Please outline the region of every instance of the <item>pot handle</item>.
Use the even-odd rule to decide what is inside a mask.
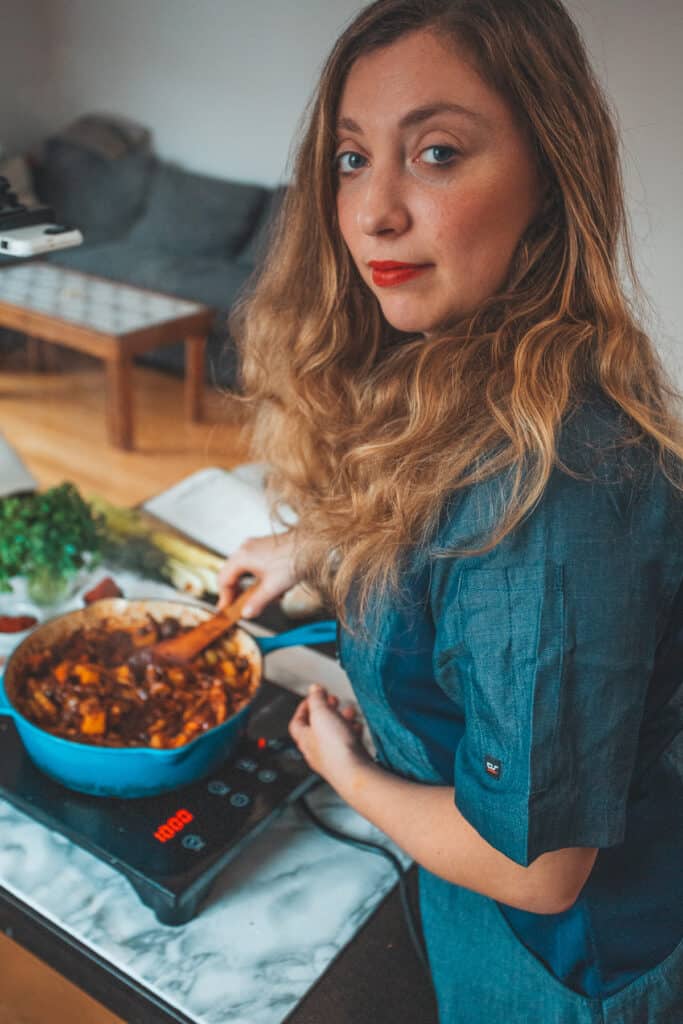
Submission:
[[[5,691],[3,673],[0,673],[0,714],[5,714],[14,718],[16,714],[15,710],[10,703]]]
[[[336,620],[325,620],[293,629],[281,634],[267,637],[258,637],[251,635],[264,655],[272,651],[291,646],[316,643],[335,642],[337,635],[337,625]]]

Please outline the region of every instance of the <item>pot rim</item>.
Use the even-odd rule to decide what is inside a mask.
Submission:
[[[203,619],[210,617],[215,611],[199,604],[172,598],[105,598],[86,607],[72,610],[42,621],[15,647],[8,658],[3,679],[0,675],[0,694],[6,703],[6,709],[0,699],[0,713],[9,713],[22,726],[26,726],[52,741],[69,749],[87,750],[105,756],[122,755],[151,755],[158,759],[171,761],[185,757],[193,746],[210,736],[214,738],[236,721],[249,709],[262,689],[264,679],[263,656],[254,637],[240,625],[233,626],[233,632],[247,648],[243,653],[251,662],[257,681],[249,700],[236,712],[223,722],[208,729],[181,746],[172,748],[156,748],[149,746],[103,746],[82,742],[57,735],[35,723],[16,707],[7,688],[6,680],[12,681],[12,673],[20,673],[20,654],[40,644],[35,640],[65,620],[79,619],[87,615],[89,609],[96,609],[106,613],[109,606],[116,605],[116,611],[122,615],[129,606],[144,608],[151,606],[178,606],[200,613]],[[107,619],[105,614],[93,620]],[[116,613],[112,608],[111,615]]]

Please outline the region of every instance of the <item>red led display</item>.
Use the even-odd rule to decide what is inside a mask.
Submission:
[[[164,823],[158,827],[153,836],[159,841],[163,843],[171,839],[189,823],[193,820],[193,816],[191,812],[184,808],[179,810]]]

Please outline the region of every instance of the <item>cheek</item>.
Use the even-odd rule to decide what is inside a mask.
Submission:
[[[487,269],[495,275],[503,271],[528,221],[528,210],[519,203],[519,193],[512,197],[504,186],[472,190],[449,199],[444,198],[434,209],[425,213],[437,227],[435,234],[435,244],[442,257],[452,265],[457,263],[463,270],[469,270],[478,276]]]
[[[444,198],[439,202],[435,202],[432,209],[425,211],[425,216],[437,226],[436,237],[440,243],[455,245],[461,250],[469,244],[487,235],[501,223],[502,205],[489,190],[470,190],[454,196]]]

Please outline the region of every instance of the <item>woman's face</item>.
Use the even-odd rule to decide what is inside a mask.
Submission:
[[[348,76],[339,106],[336,160],[338,217],[342,235],[362,278],[378,300],[385,318],[398,330],[428,334],[449,319],[471,313],[504,283],[515,247],[540,206],[541,190],[530,146],[504,100],[483,81],[472,65],[429,31],[417,31],[356,61]]]

